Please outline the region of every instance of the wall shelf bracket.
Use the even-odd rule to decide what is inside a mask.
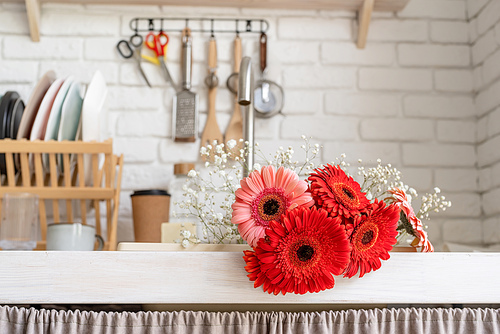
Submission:
[[[31,38],[33,42],[40,42],[40,13],[41,9],[40,0],[25,0],[26,7],[29,26]]]
[[[359,27],[358,25],[357,47],[360,49],[364,49],[367,41],[367,37],[372,14],[374,7],[375,0],[364,0],[360,10],[358,12],[358,21]]]

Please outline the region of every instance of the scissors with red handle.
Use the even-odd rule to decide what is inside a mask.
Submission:
[[[160,63],[166,80],[177,90],[177,86],[173,80],[167,67],[164,59],[165,53],[165,48],[169,41],[168,35],[161,31],[157,34],[150,32],[146,37],[146,46],[154,52]]]

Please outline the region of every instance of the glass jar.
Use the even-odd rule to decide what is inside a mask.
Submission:
[[[190,216],[186,217],[186,213],[190,211],[178,205],[185,202],[186,198],[183,194],[185,193],[185,189],[186,181],[188,177],[187,175],[190,170],[194,169],[194,163],[179,163],[174,165],[174,177],[170,184],[170,189],[172,208],[170,215],[170,222],[193,222],[194,218]]]

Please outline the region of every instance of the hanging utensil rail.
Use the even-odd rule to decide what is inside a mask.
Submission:
[[[261,33],[266,32],[269,28],[269,21],[262,19],[246,19],[224,18],[163,18],[133,18],[129,23],[130,29],[136,33],[143,32],[149,32],[153,31],[162,32],[180,32],[187,27],[191,28],[191,32],[206,33],[211,33],[212,35],[215,33]],[[197,29],[188,26],[192,22],[198,22],[202,24],[205,22],[210,22],[210,28],[201,28]],[[221,27],[216,26],[223,22],[231,22],[231,21],[235,23],[234,29],[229,28],[225,25]]]

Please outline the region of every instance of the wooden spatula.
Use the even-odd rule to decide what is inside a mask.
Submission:
[[[215,37],[211,37],[209,43],[208,63],[209,69],[209,76],[206,81],[207,85],[209,86],[208,99],[208,114],[205,126],[201,139],[201,147],[205,146],[208,144],[212,145],[215,140],[218,144],[223,143],[223,136],[217,123],[216,116],[215,101],[216,103],[217,86],[218,80],[216,76],[217,58],[216,42]],[[212,153],[210,156],[210,161],[213,161],[214,157]]]
[[[236,141],[237,145],[233,150],[239,151],[243,146],[239,139],[243,138],[243,130],[242,117],[240,107],[239,103],[238,105],[237,95],[235,95],[234,108],[230,121],[225,133],[225,143],[232,139]],[[236,36],[234,43],[234,73],[238,74],[240,66],[242,55],[241,40],[239,36]]]

